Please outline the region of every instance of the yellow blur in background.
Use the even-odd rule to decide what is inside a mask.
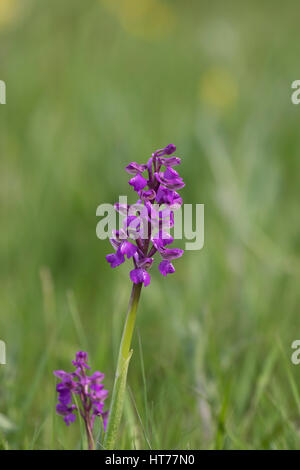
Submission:
[[[225,69],[220,67],[215,67],[207,70],[201,78],[199,88],[199,95],[200,99],[203,103],[216,110],[221,112],[229,108],[231,108],[235,105],[238,98],[238,87],[236,79]]]
[[[20,5],[20,0],[0,0],[0,28],[4,28],[10,25],[17,17],[19,13]]]
[[[122,26],[126,31],[135,36],[149,40],[157,41],[170,33],[174,29],[176,22],[176,16],[171,4],[167,4],[158,0],[117,0],[113,1],[107,0],[101,0],[104,6],[115,15],[120,22]]]

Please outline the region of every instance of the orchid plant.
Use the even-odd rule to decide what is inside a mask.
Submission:
[[[88,446],[91,451],[95,448],[93,433],[93,429],[96,417],[102,419],[104,432],[106,428],[108,412],[104,410],[104,403],[108,393],[101,382],[104,378],[104,374],[97,371],[89,376],[86,371],[90,369],[88,362],[88,356],[86,352],[80,351],[76,353],[76,358],[71,362],[76,368],[74,372],[69,373],[62,370],[58,370],[54,371],[54,375],[61,380],[56,387],[58,394],[58,402],[56,409],[57,414],[62,416],[67,427],[76,420],[76,411],[80,415],[84,422],[88,442]],[[77,395],[79,399],[79,404],[74,404],[73,400]]]
[[[120,346],[114,386],[104,444],[105,449],[114,449],[122,414],[126,385],[128,365],[132,354],[131,343],[136,318],[136,314],[142,286],[148,286],[151,278],[149,272],[157,252],[161,258],[159,270],[164,277],[175,272],[172,261],[182,256],[183,250],[176,248],[168,248],[173,243],[173,238],[168,231],[174,224],[174,211],[182,205],[182,199],[177,191],[186,185],[174,167],[180,165],[180,158],[171,155],[176,151],[175,145],[171,144],[154,152],[145,165],[132,162],[126,167],[126,171],[133,177],[128,181],[138,196],[138,202],[132,206],[115,204],[115,209],[121,214],[125,216],[123,227],[117,231],[113,231],[113,235],[110,241],[115,251],[105,257],[113,269],[125,262],[125,256],[133,261],[133,268],[130,272],[130,278],[133,284],[127,314]]]

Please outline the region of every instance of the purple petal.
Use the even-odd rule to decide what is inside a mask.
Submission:
[[[112,269],[120,265],[125,262],[125,258],[123,254],[121,253],[120,252],[120,246],[115,254],[112,254],[106,255],[106,259],[110,264]]]
[[[144,178],[139,174],[138,174],[128,182],[133,187],[135,191],[139,191],[143,189],[147,184],[147,180]]]
[[[60,379],[64,380],[66,378],[70,377],[70,374],[65,372],[66,371],[59,370],[55,370],[57,371],[53,371],[53,374]]]
[[[151,278],[149,274],[146,270],[142,268],[138,268],[131,271],[130,272],[130,278],[132,282],[136,284],[143,283],[145,287],[149,285],[150,281]]]
[[[156,195],[156,202],[159,204],[164,204],[162,203],[171,204],[173,201],[173,195],[174,191],[168,189],[160,185]]]
[[[166,260],[163,260],[159,265],[159,271],[160,271],[162,275],[167,276],[167,274],[170,274],[175,272],[175,269],[173,265],[170,261]]]
[[[172,208],[175,210],[179,209],[182,205],[183,201],[180,195],[175,191],[173,191],[173,200],[171,204]]]
[[[138,254],[135,258],[138,268],[142,268],[147,269],[151,267],[153,263],[154,259],[155,258],[149,257],[139,257]]]
[[[99,401],[94,401],[93,406],[93,412],[95,415],[100,416],[102,414],[104,406],[104,403]]]
[[[108,395],[108,391],[103,388],[102,389],[94,390],[93,388],[92,397],[96,404],[96,401],[101,402],[102,407],[103,409],[104,404],[104,400],[106,399]]]
[[[135,162],[132,162],[124,169],[130,174],[136,175],[142,173],[146,170],[147,166],[146,164],[139,164]]]
[[[182,179],[175,170],[174,171],[171,167],[167,167],[166,171],[158,173],[159,172],[155,172],[155,176],[158,182],[169,189],[179,189],[184,188],[185,184]]]
[[[137,251],[137,247],[131,243],[127,241],[123,241],[120,247],[120,253],[121,251],[122,255],[126,255],[128,259],[133,256],[136,252]]]
[[[72,399],[72,395],[69,389],[65,389],[60,391],[59,392],[58,401],[62,404],[67,405],[71,403]]]
[[[64,418],[64,420],[67,426],[71,425],[69,424],[75,421],[76,419],[76,415],[71,413],[67,415]]]
[[[168,158],[164,157],[159,157],[161,164],[167,167],[171,167],[179,165],[181,163],[181,159],[177,157],[172,157]]]
[[[167,245],[171,244],[174,240],[173,238],[168,232],[164,231],[162,232],[160,232],[157,234],[151,239],[153,244],[157,250],[161,250],[163,248]]]
[[[62,415],[66,415],[64,414],[68,413],[68,407],[66,405],[62,404],[57,404],[56,406],[56,410],[57,414]]]
[[[95,382],[95,383],[99,384],[98,383],[104,379],[105,375],[102,373],[98,371],[94,372],[89,378],[91,383]]]
[[[167,187],[159,186],[159,188],[156,195],[156,201],[159,205],[164,203],[169,205],[173,207],[174,210],[179,208],[182,204],[182,199],[180,196],[176,191],[165,188]]]
[[[150,200],[148,201],[155,199],[156,195],[155,191],[152,189],[145,191],[141,191],[141,193],[140,195],[143,200]]]
[[[167,248],[160,250],[160,254],[164,260],[170,260],[178,258],[182,256],[184,252],[184,250],[175,248],[174,249],[169,249]]]
[[[76,415],[72,413],[76,408],[76,406],[74,405],[68,406],[61,404],[57,404],[56,407],[56,411],[58,415],[64,416],[64,420],[67,426],[69,426],[69,424],[75,421],[76,417]]]
[[[174,191],[168,189],[160,185],[156,195],[156,202],[159,204],[165,203],[167,204],[171,204],[173,201],[173,195]]]

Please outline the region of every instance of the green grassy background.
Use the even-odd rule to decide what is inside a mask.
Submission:
[[[106,374],[105,384],[111,391],[119,339],[130,292],[129,263],[113,271],[104,259],[111,245],[96,238],[96,207],[103,202],[115,202],[120,194],[130,193],[124,168],[129,161],[144,162],[152,151],[171,142],[177,144],[177,155],[182,157],[181,173],[187,185],[182,191],[185,203],[205,203],[205,247],[199,252],[188,251],[176,264],[176,274],[165,279],[153,268],[151,286],[142,292],[129,375],[129,391],[118,446],[122,448],[205,449],[294,449],[300,447],[300,369],[290,363],[292,341],[300,338],[299,291],[300,107],[291,105],[291,82],[299,78],[299,4],[294,0],[265,2],[152,0],[79,0],[59,1],[0,0],[0,78],[7,84],[7,105],[0,105],[0,337],[7,345],[7,366],[0,366],[0,446],[4,449],[45,449],[78,448],[82,445],[78,423],[67,429],[61,418],[55,415],[55,380],[52,369],[70,369],[70,362],[78,348],[88,350],[92,367]]]

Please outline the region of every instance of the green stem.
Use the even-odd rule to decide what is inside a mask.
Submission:
[[[123,406],[126,388],[126,382],[128,366],[132,351],[130,350],[132,337],[135,324],[137,309],[141,291],[142,283],[138,284],[133,284],[126,320],[124,327],[120,346],[117,366],[113,391],[109,415],[106,433],[105,432],[104,448],[110,450],[114,449],[123,410]]]
[[[90,450],[94,450],[95,448],[94,440],[93,435],[91,428],[90,423],[86,418],[85,420],[85,424],[87,436],[88,444],[88,449]]]

